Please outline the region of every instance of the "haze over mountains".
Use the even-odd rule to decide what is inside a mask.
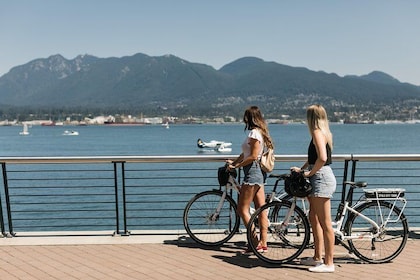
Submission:
[[[320,103],[335,112],[374,112],[381,115],[411,110],[420,104],[420,87],[406,83],[402,83],[385,73],[377,71],[361,76],[340,76],[323,72],[317,72],[301,67],[293,67],[252,57],[244,57],[227,64],[218,70],[207,65],[190,62],[172,55],[154,57],[139,53],[132,56],[121,57],[101,58],[89,55],[81,55],[69,60],[60,55],[54,55],[47,58],[36,59],[20,66],[15,67],[0,78],[0,104],[4,107],[87,109],[91,108],[113,111],[130,111],[134,113],[209,116],[241,114],[246,106],[253,104],[260,105],[269,117],[277,117],[281,114],[300,115],[306,106],[312,103]]]

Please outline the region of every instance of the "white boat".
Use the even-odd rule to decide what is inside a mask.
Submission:
[[[71,130],[69,131],[70,130],[65,130],[63,134],[63,135],[70,136],[76,136],[80,134],[76,131]]]
[[[166,123],[162,123],[162,126],[167,129],[169,129],[169,124],[167,121]]]
[[[18,133],[21,135],[29,135],[28,127],[27,123],[23,123],[23,130],[20,132]]]
[[[212,140],[209,142],[205,142],[198,138],[197,143],[198,148],[209,151],[226,152],[231,152],[232,150],[231,145],[232,147],[232,143],[228,142],[220,141],[216,140]]]

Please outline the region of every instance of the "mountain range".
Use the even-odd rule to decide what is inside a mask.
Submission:
[[[386,73],[375,71],[363,76],[347,76],[341,77],[333,73],[318,72],[302,67],[294,67],[272,62],[268,62],[256,57],[244,57],[227,64],[218,70],[208,65],[190,62],[172,55],[154,57],[139,53],[132,56],[103,58],[87,55],[80,55],[73,59],[69,60],[58,54],[45,58],[36,59],[20,66],[16,66],[0,78],[0,103],[2,107],[64,109],[68,110],[95,109],[104,111],[175,115],[209,116],[237,115],[242,113],[245,107],[253,104],[261,106],[268,116],[275,117],[282,115],[302,115],[304,108],[311,103],[320,103],[334,112],[365,111],[383,112],[403,107],[408,110],[420,104],[420,87],[399,81]]]

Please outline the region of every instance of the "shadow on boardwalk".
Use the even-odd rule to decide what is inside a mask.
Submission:
[[[279,266],[271,265],[263,262],[252,255],[248,256],[240,254],[246,244],[242,241],[231,242],[219,247],[203,247],[196,244],[184,236],[163,239],[154,243],[130,243],[131,237],[122,238],[125,243],[113,243],[99,244],[97,240],[89,240],[82,244],[71,243],[50,245],[46,244],[33,246],[29,244],[15,245],[8,245],[9,240],[0,240],[0,279],[151,279],[284,279],[365,279],[392,279],[417,280],[420,274],[417,262],[420,245],[419,235],[412,233],[403,252],[393,262],[382,264],[365,264],[349,255],[342,246],[335,246],[335,258],[336,272],[331,274],[315,274],[307,271],[308,267],[295,263]],[[310,256],[313,252],[310,248],[303,252],[302,257]]]

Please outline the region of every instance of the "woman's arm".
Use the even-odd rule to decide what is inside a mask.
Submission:
[[[230,168],[234,168],[234,165],[238,163],[238,162],[242,162],[244,154],[243,156],[243,153],[241,153],[236,159],[232,161],[233,160],[226,160],[226,161],[228,164]]]
[[[308,161],[306,161],[300,168],[296,166],[290,168],[290,170],[296,172],[300,172],[305,169],[307,169],[309,165]]]
[[[316,149],[317,155],[317,159],[312,169],[309,171],[304,172],[304,176],[306,177],[310,177],[314,175],[318,170],[322,168],[327,160],[327,153],[326,146],[327,142],[325,136],[320,129],[317,129],[313,131],[312,139]]]

